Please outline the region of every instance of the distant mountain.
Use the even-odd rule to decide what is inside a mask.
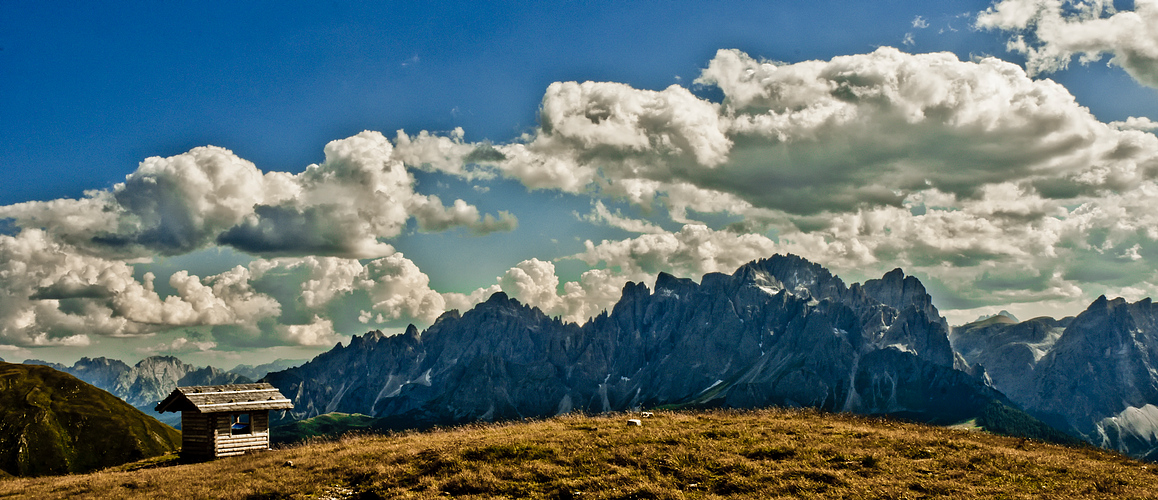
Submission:
[[[255,366],[251,365],[241,364],[228,371],[252,380],[259,380],[270,372],[284,370],[296,367],[308,361],[304,359],[283,359],[279,358],[272,362]]]
[[[1051,350],[1073,318],[1065,318],[1061,320],[1045,317],[1036,318],[1019,323],[1003,315],[995,315],[979,321],[954,328],[949,338],[955,350],[969,363],[980,365],[995,387],[1020,404],[1024,405],[1032,400],[1031,395],[1037,390],[1034,384],[1034,372],[1040,360]]]
[[[1158,376],[1158,306],[1147,299],[1131,304],[1122,299],[1107,300],[1103,295],[1076,317],[1059,320],[1038,318],[1018,323],[1007,320],[988,320],[955,328],[951,337],[954,346],[966,360],[982,365],[995,386],[1032,414],[1052,425],[1095,444],[1140,457],[1158,458]]]
[[[178,386],[235,384],[253,382],[249,378],[210,366],[201,368],[188,364],[173,356],[153,356],[142,360],[135,365],[130,366],[119,360],[101,357],[95,358],[83,357],[71,367],[37,360],[27,360],[25,364],[45,365],[70,374],[101,389],[109,392],[149,415],[171,425],[180,426],[180,415],[175,413],[159,414],[152,410],[155,404],[166,397]]]
[[[948,329],[919,280],[896,269],[879,279],[849,287],[822,267],[790,254],[747,263],[731,275],[709,273],[699,283],[660,273],[653,292],[641,283],[628,283],[614,308],[582,326],[560,322],[499,292],[467,313],[447,312],[422,334],[412,326],[403,334],[391,337],[373,331],[336,348],[297,368],[271,373],[265,378],[295,402],[295,409],[282,415],[283,420],[303,419],[330,412],[361,413],[390,421],[394,427],[422,427],[436,424],[546,416],[577,410],[595,412],[654,407],[723,407],[802,406],[948,423],[977,418],[995,402],[1017,413],[1016,405],[981,379],[954,368],[955,356],[948,339]]]
[[[999,313],[990,315],[982,315],[972,322],[972,324],[980,323],[984,321],[993,319],[1001,321],[1007,320],[1014,323],[1021,322],[1018,318],[1011,313],[1005,310],[1001,310]]]
[[[59,371],[67,371],[68,369],[66,366],[59,363],[55,363],[41,360],[37,359],[26,359],[22,364],[31,365],[47,366]]]
[[[29,476],[85,472],[162,454],[179,449],[181,440],[180,433],[141,412],[112,395],[63,372],[42,365],[0,363],[0,450],[0,470],[10,475]]]

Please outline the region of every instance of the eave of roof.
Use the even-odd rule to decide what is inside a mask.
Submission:
[[[170,411],[195,411],[203,413],[284,409],[293,408],[293,403],[282,395],[278,390],[268,383],[258,383],[254,384],[236,384],[213,386],[196,386],[178,387],[164,400],[155,407],[155,411],[161,412]]]

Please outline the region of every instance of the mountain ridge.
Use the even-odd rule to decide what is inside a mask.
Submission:
[[[172,413],[161,414],[154,411],[155,404],[166,397],[178,386],[248,383],[253,381],[241,375],[225,371],[211,366],[199,367],[186,363],[174,356],[149,356],[131,366],[119,360],[102,357],[93,358],[83,357],[70,367],[57,363],[50,363],[37,360],[26,360],[23,364],[48,366],[74,376],[110,393],[154,418],[176,427],[180,427],[180,415]]]
[[[564,323],[499,291],[468,312],[448,311],[423,333],[412,326],[402,335],[388,337],[377,331],[357,336],[297,368],[268,374],[265,379],[296,403],[294,409],[281,415],[282,421],[307,418],[330,412],[360,413],[392,421],[396,428],[557,415],[572,411],[601,412],[662,406],[723,407],[802,406],[950,423],[976,417],[993,401],[1014,408],[1018,406],[977,376],[954,369],[955,355],[948,340],[948,327],[919,281],[897,269],[879,279],[849,286],[821,266],[794,255],[779,255],[742,265],[733,274],[707,273],[699,283],[660,272],[652,291],[643,283],[625,283],[620,301],[585,324]]]

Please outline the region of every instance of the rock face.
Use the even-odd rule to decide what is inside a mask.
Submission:
[[[1039,362],[1053,347],[1073,318],[1058,320],[1046,317],[1036,318],[1019,323],[1005,315],[996,315],[983,320],[954,328],[950,337],[954,350],[967,362],[982,367],[994,386],[1015,401],[1024,404],[1030,401],[1036,390],[1034,383],[1034,373]]]
[[[1013,404],[982,380],[953,368],[955,358],[947,337],[948,329],[919,281],[896,270],[879,279],[850,287],[818,265],[792,255],[751,262],[730,275],[710,273],[697,283],[660,273],[653,291],[642,283],[628,283],[615,307],[582,326],[562,323],[499,292],[467,313],[447,312],[421,335],[414,327],[395,337],[372,332],[334,349],[297,368],[269,374],[266,379],[296,403],[285,419],[304,419],[328,412],[359,413],[392,419],[399,427],[554,415],[575,410],[597,412],[669,405],[690,406],[753,407],[772,405],[818,407],[826,410],[898,415],[934,422],[963,421],[994,401]]]
[[[956,328],[952,337],[954,347],[969,361],[982,365],[996,387],[1033,415],[1054,426],[1097,445],[1114,449],[1139,457],[1158,458],[1158,390],[1158,308],[1148,299],[1131,304],[1122,299],[1107,300],[1103,295],[1076,317],[1063,319],[1037,318],[1019,323],[1000,317]]]
[[[0,451],[0,472],[19,476],[29,476],[86,472],[162,454],[179,449],[181,438],[178,432],[141,412],[110,394],[67,374],[45,366],[0,363]]]
[[[1095,443],[1104,433],[1097,423],[1104,418],[1116,416],[1129,408],[1140,408],[1158,401],[1158,320],[1158,307],[1147,298],[1131,305],[1122,299],[1107,300],[1103,295],[1072,321],[1051,349],[1040,361],[1034,375],[1036,392],[1028,402],[1034,411],[1048,418],[1050,423],[1062,429],[1070,428]]]
[[[71,367],[32,360],[24,363],[45,365],[70,374],[86,382],[111,393],[144,412],[171,425],[180,423],[180,414],[159,414],[153,411],[155,404],[166,397],[178,386],[235,384],[253,382],[248,378],[212,367],[199,368],[185,363],[173,356],[153,356],[142,360],[132,367],[121,361],[102,357],[96,358],[82,358]]]

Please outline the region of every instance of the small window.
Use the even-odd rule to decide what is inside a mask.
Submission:
[[[231,435],[235,435],[252,434],[252,429],[250,415],[249,413],[239,413],[232,415]]]

